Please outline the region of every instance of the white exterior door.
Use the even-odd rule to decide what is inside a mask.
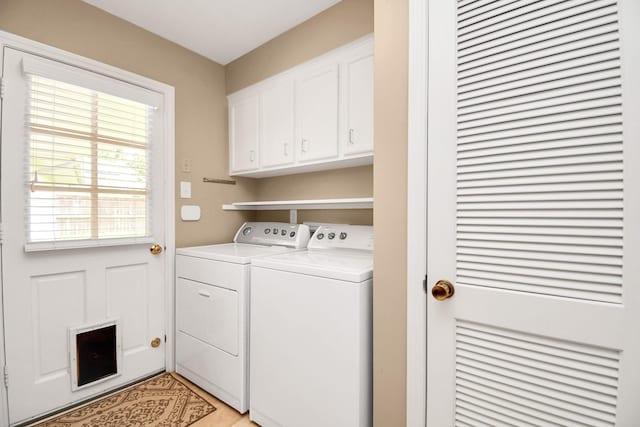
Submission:
[[[640,270],[638,260],[640,253],[640,90],[636,81],[640,71],[638,52],[640,5],[636,0],[600,1],[519,1],[513,2],[432,0],[429,13],[428,288],[443,278],[455,284],[453,297],[440,301],[428,295],[427,322],[427,426],[571,425],[608,426],[634,426],[640,424]]]
[[[297,134],[297,161],[302,162],[330,159],[338,157],[338,64],[332,64],[300,78],[296,83],[296,112]]]
[[[24,166],[29,165],[26,136],[29,132],[29,80],[24,71],[26,61],[63,76],[78,76],[110,85],[108,78],[5,47],[3,65],[4,96],[2,102],[2,275],[6,360],[10,420],[12,425],[165,369],[164,253],[152,255],[149,249],[152,242],[164,246],[165,215],[163,172],[163,123],[155,123],[149,158],[151,183],[148,210],[154,214],[150,233],[146,238],[131,238],[116,246],[97,247],[86,241],[83,248],[54,249],[25,251],[28,238],[27,226],[30,221],[28,180],[37,185]],[[117,319],[119,330],[119,375],[72,392],[72,372],[75,367],[70,365],[70,328],[103,322],[109,319]],[[108,216],[114,214],[103,204],[97,204],[98,215]],[[98,169],[104,158],[97,156],[96,164],[98,180],[106,171]],[[114,191],[106,191],[91,197],[113,197]],[[157,121],[161,116],[161,104],[152,116]],[[114,149],[113,155],[124,155],[127,149]],[[99,134],[94,139],[95,144],[106,144]],[[117,129],[119,120],[112,116],[110,122]],[[151,345],[153,338],[159,338],[156,348]],[[52,137],[58,131],[52,130],[46,138]],[[56,101],[73,103],[60,97]]]

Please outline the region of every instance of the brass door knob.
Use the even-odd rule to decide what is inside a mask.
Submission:
[[[454,286],[451,282],[444,280],[440,280],[432,287],[432,296],[436,299],[440,301],[447,299],[453,296],[455,292]]]
[[[158,336],[151,341],[151,347],[155,348],[159,347],[161,343],[161,340]]]
[[[151,254],[155,255],[160,254],[163,250],[162,246],[158,244],[155,244],[151,246],[150,249]]]

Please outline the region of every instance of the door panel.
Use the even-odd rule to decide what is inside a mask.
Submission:
[[[35,352],[37,356],[37,366],[35,370],[37,377],[36,381],[46,381],[47,377],[67,375],[68,366],[67,325],[81,325],[85,318],[84,314],[86,310],[85,298],[87,293],[87,282],[85,272],[70,272],[35,276],[31,276],[31,292],[33,296],[34,338]],[[58,309],[75,300],[79,301],[62,312]]]
[[[329,159],[338,157],[338,64],[333,64],[306,76],[302,76],[296,83],[297,160],[301,162]]]
[[[120,246],[26,252],[25,206],[27,183],[22,182],[25,176],[25,113],[28,109],[27,102],[28,81],[22,71],[22,60],[34,56],[5,47],[2,77],[6,83],[2,113],[2,282],[3,290],[6,363],[9,380],[8,394],[10,422],[14,424],[91,397],[153,373],[165,370],[165,346],[151,347],[152,338],[164,338],[164,254],[150,255],[148,243],[127,244]],[[98,383],[72,391],[69,340],[69,329],[106,320],[118,318],[124,348],[120,358],[119,375]],[[151,179],[152,237],[163,246],[165,224],[163,179]],[[154,148],[150,153],[151,177],[161,177],[165,167],[161,115],[159,111],[154,111],[156,124],[151,142]],[[39,58],[39,62],[57,65],[53,62]],[[92,73],[75,69],[77,73]]]
[[[374,67],[373,54],[350,61],[346,63],[347,77],[347,143],[345,147],[345,154],[355,154],[373,151],[373,77]]]
[[[294,139],[294,96],[293,83],[287,80],[276,82],[261,92],[261,130],[262,136],[260,150],[261,167],[279,166],[293,163],[294,159],[293,143]]]
[[[230,171],[235,172],[256,169],[258,165],[259,118],[259,98],[257,94],[249,98],[236,101],[229,105],[229,128],[231,144],[230,145]]]
[[[148,273],[146,264],[106,267],[106,288],[107,318],[119,318],[122,329],[122,346],[124,354],[137,351],[148,347],[147,339],[148,335],[146,320],[148,316],[147,298],[149,297],[148,286]]]
[[[621,7],[636,21],[640,16],[638,6],[624,1],[532,2],[430,2],[429,23],[428,275],[432,286],[439,278],[455,281],[455,295],[444,302],[428,297],[427,424],[435,425],[633,425],[640,417],[640,409],[628,403],[640,390],[640,379],[634,367],[640,362],[637,325],[640,320],[640,293],[635,285],[640,275],[632,260],[638,254],[638,237],[633,230],[640,217],[636,199],[638,175],[630,171],[640,158],[633,142],[639,133],[629,114],[637,114],[640,92],[623,77],[634,75],[638,60],[623,45],[639,37],[637,29],[621,25]]]

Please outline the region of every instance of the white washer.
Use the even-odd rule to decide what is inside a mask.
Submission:
[[[310,234],[307,225],[247,222],[239,229],[232,243],[183,248],[176,250],[176,371],[242,413],[247,412],[249,403],[248,357],[249,323],[250,265],[253,258],[295,251],[306,247]]]
[[[251,387],[250,418],[264,427],[367,427],[372,425],[372,313],[373,231],[371,226],[320,226],[310,241],[307,251],[271,256],[254,260],[252,264],[250,381]]]

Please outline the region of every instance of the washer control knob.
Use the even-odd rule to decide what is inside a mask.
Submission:
[[[274,227],[273,230],[273,234],[276,235],[278,234],[279,230],[279,229]]]
[[[323,233],[321,233],[317,235],[317,239],[320,240],[321,240],[325,237]]]
[[[296,234],[296,232],[295,231],[291,231],[289,235],[290,238],[294,238]]]
[[[347,237],[347,233],[345,232],[341,232],[339,236],[340,240],[345,240]]]
[[[264,230],[264,234],[269,234],[271,233],[271,229],[268,228]]]
[[[251,233],[252,229],[250,226],[243,228],[242,234],[245,236],[249,235]]]
[[[286,236],[287,232],[285,229],[282,229],[281,232],[281,236]]]
[[[327,237],[328,237],[329,240],[331,240],[335,238],[335,234],[334,232],[330,232]]]

